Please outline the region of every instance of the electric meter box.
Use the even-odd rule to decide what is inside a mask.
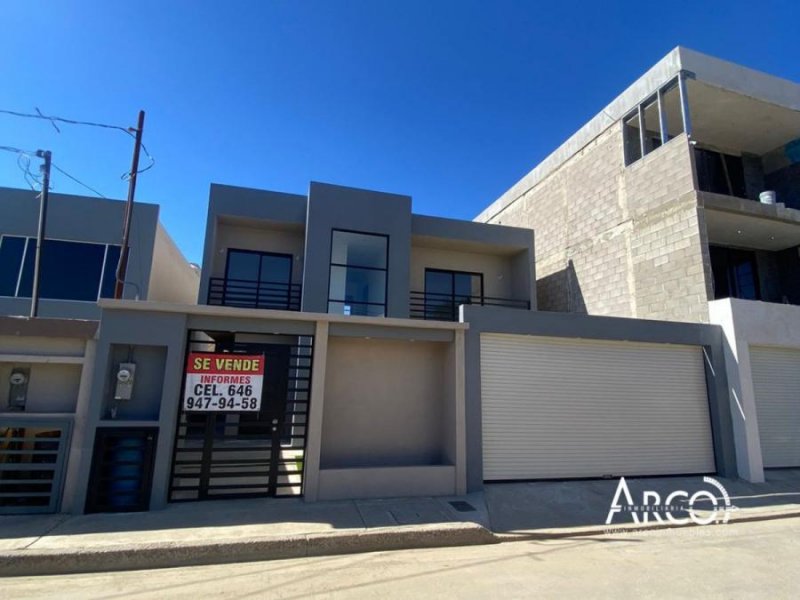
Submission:
[[[136,364],[132,363],[120,363],[117,370],[115,378],[115,386],[114,399],[126,401],[131,399],[133,390],[136,368]]]

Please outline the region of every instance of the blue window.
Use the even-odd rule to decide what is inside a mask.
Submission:
[[[5,236],[0,237],[0,296],[16,296],[16,292],[19,279],[19,272],[25,250],[25,238],[21,237]]]
[[[116,268],[120,253],[120,246],[49,239],[43,242],[40,269],[40,298],[94,302],[100,297],[113,297]],[[3,236],[0,252],[0,295],[28,298],[32,295],[33,277],[36,249],[36,238]]]

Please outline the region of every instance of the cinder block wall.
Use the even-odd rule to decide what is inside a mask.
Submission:
[[[628,167],[624,166],[621,125],[617,123],[607,129],[553,172],[494,217],[491,222],[533,228],[536,232],[536,248],[538,304],[540,310],[577,312],[590,314],[700,322],[708,322],[707,300],[710,289],[710,262],[705,237],[705,226],[700,217],[694,183],[694,168],[690,145],[685,135],[681,135]]]

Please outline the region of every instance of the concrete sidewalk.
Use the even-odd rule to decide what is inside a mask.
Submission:
[[[497,541],[488,529],[488,513],[481,493],[455,498],[419,498],[306,503],[301,499],[265,499],[199,502],[169,505],[165,510],[140,513],[5,516],[0,518],[0,576],[137,569],[375,551],[396,549],[493,543]]]
[[[200,502],[170,505],[163,511],[120,514],[11,516],[0,517],[0,576],[110,571],[264,560],[403,549],[484,544],[527,539],[604,535],[611,529],[622,531],[643,527],[631,522],[630,515],[619,515],[610,528],[605,523],[619,480],[607,480],[490,484],[483,493],[451,498],[419,498],[306,503],[300,499],[268,499]],[[769,471],[764,485],[716,477],[728,491],[734,508],[729,523],[800,516],[800,469]],[[643,490],[655,490],[663,500],[674,490],[694,491],[703,488],[702,476],[627,479],[634,501],[641,499]],[[652,521],[648,528],[664,527]]]

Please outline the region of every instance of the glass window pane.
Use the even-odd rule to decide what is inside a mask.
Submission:
[[[441,295],[452,296],[453,292],[453,274],[450,272],[442,271],[426,270],[425,277],[425,294],[434,297]]]
[[[359,316],[371,316],[380,317],[385,316],[385,305],[378,305],[362,304],[330,301],[328,305],[328,313],[337,314]]]
[[[387,240],[386,236],[355,233],[334,230],[332,234],[331,263],[356,266],[387,269]]]
[[[14,296],[16,292],[16,287],[18,282],[19,272],[25,246],[25,238],[21,237],[3,236],[0,242],[0,296]]]
[[[260,282],[285,283],[291,283],[291,278],[292,258],[288,256],[282,256],[265,254],[261,256],[260,277]]]
[[[32,293],[32,289],[33,271],[35,259],[36,245],[36,240],[28,237],[26,250],[24,258],[20,283],[18,294],[19,297],[31,297]]]
[[[253,281],[259,281],[260,265],[260,254],[253,252],[247,252],[235,250],[228,250],[228,260],[226,272],[226,278]]]
[[[359,268],[332,266],[330,276],[329,299],[333,301],[343,301],[363,303],[385,303],[386,285],[386,272]]]
[[[121,246],[109,245],[107,253],[105,267],[101,289],[101,298],[113,298],[115,289],[116,279],[116,272],[120,258]]]
[[[458,303],[480,303],[481,297],[481,278],[478,274],[456,273],[454,276],[454,295]]]
[[[40,280],[40,298],[85,301],[96,301],[99,287],[105,249],[105,245],[55,240],[45,240],[42,250]],[[32,293],[33,273],[36,245],[36,240],[30,237],[24,263],[19,295],[23,297],[30,297]]]

